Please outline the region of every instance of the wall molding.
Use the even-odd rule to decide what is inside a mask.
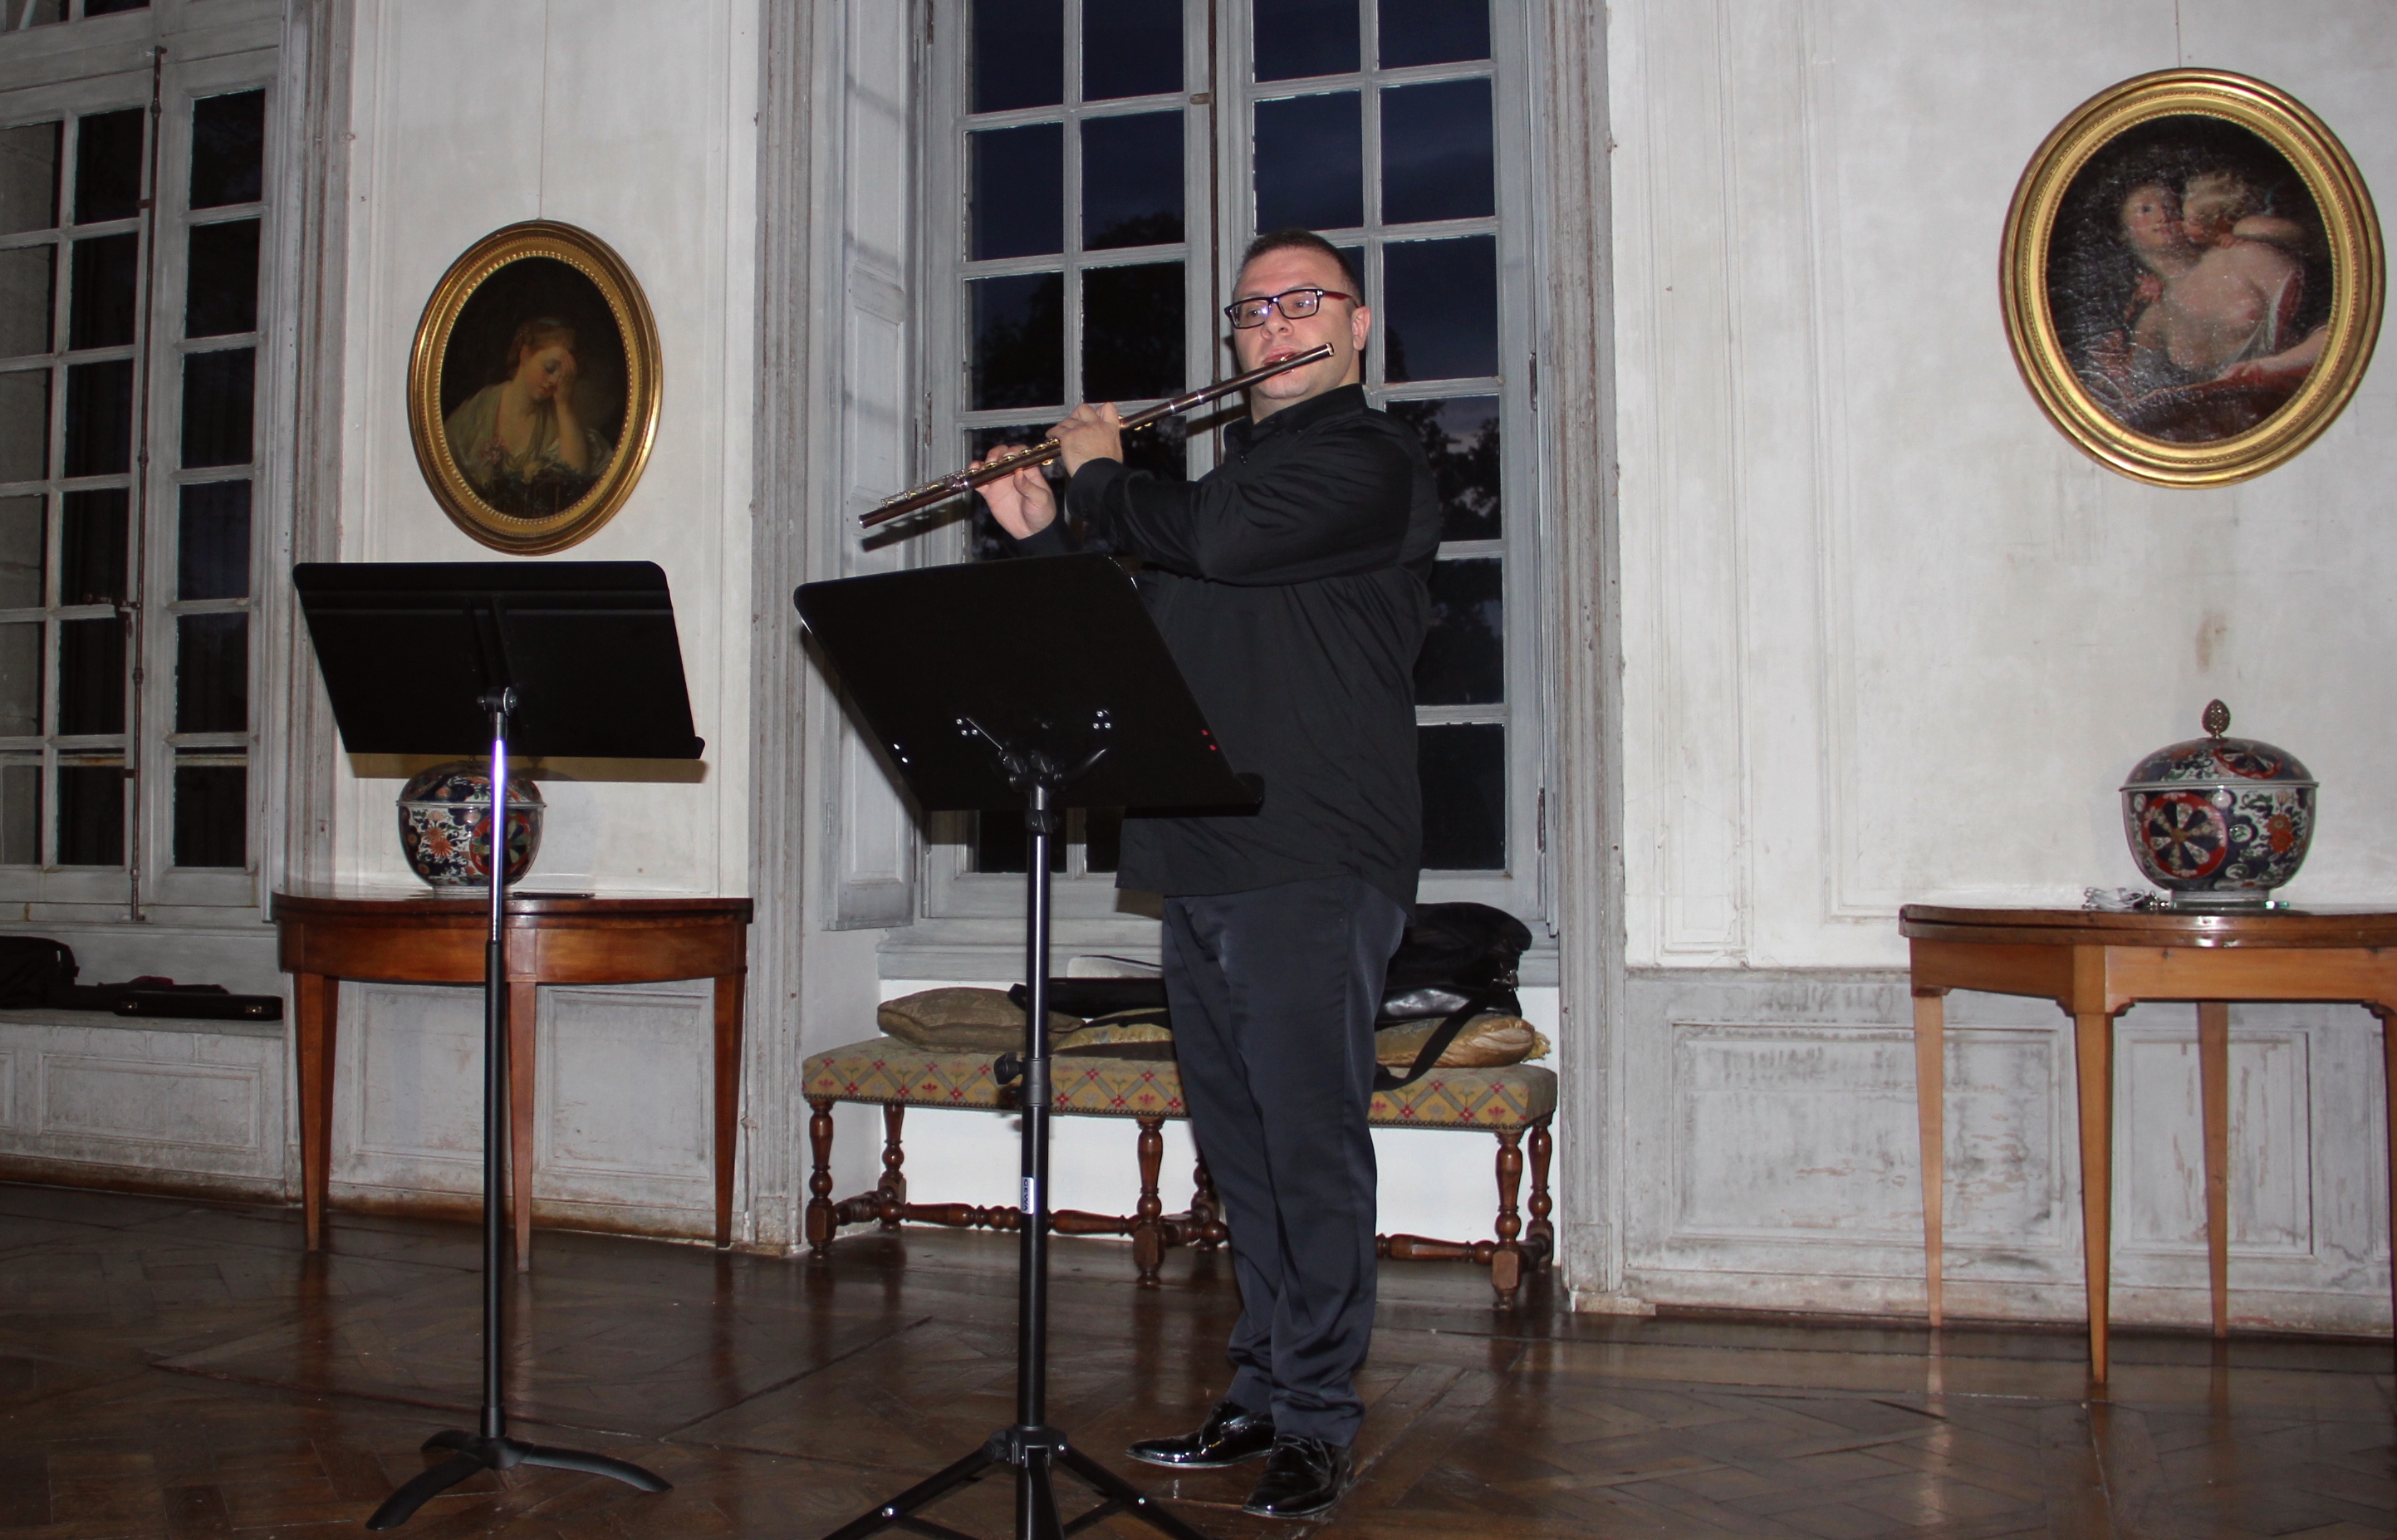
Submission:
[[[1551,768],[1560,1062],[1558,1212],[1564,1279],[1576,1294],[1603,1299],[1619,1288],[1622,1253],[1619,1223],[1627,1185],[1622,1131],[1624,931],[1622,712],[1611,155],[1607,23],[1603,8],[1547,0],[1533,8],[1535,247],[1549,254],[1537,299],[1545,367],[1537,398],[1548,577],[1540,602],[1552,644]]]

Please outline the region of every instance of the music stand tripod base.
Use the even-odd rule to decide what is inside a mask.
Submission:
[[[459,1451],[449,1460],[426,1469],[394,1491],[365,1525],[371,1531],[390,1530],[406,1522],[426,1501],[484,1469],[502,1470],[523,1465],[608,1476],[651,1494],[671,1490],[670,1483],[636,1465],[597,1454],[523,1442],[505,1436],[489,1438],[449,1429],[432,1436],[422,1445],[424,1453],[445,1449]]]

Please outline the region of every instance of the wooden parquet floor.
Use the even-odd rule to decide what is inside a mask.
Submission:
[[[2120,1333],[2111,1391],[2093,1396],[2077,1332],[1915,1330],[1712,1319],[1626,1319],[1566,1315],[1536,1279],[1520,1314],[1495,1314],[1476,1271],[1453,1265],[1386,1264],[1358,1485],[1327,1523],[1275,1525],[1237,1512],[1256,1466],[1175,1478],[1120,1459],[1127,1440],[1194,1424],[1225,1381],[1219,1350],[1235,1302],[1225,1259],[1175,1252],[1161,1291],[1139,1292],[1121,1245],[1062,1239],[1055,1248],[1051,1416],[1086,1448],[1212,1535],[1462,1536],[1869,1537],[2291,1536],[2335,1540],[2397,1534],[2397,1435],[2388,1346]],[[390,1488],[422,1467],[426,1434],[470,1424],[478,1376],[475,1227],[337,1215],[327,1253],[305,1255],[293,1212],[0,1185],[0,1540],[239,1540],[352,1534]],[[1012,1418],[1013,1239],[914,1231],[844,1239],[830,1266],[606,1237],[543,1232],[531,1277],[512,1282],[514,1428],[523,1438],[623,1454],[676,1484],[659,1496],[581,1475],[520,1468],[439,1497],[402,1532],[426,1539],[817,1536],[966,1452]],[[936,1511],[943,1521],[995,1537],[1007,1533],[1010,1497],[996,1480]]]

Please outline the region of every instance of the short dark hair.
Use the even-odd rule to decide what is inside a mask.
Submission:
[[[1244,251],[1239,266],[1242,270],[1264,255],[1281,249],[1306,249],[1328,256],[1334,262],[1358,302],[1364,302],[1361,281],[1340,249],[1313,231],[1299,227],[1286,227],[1258,234]]]

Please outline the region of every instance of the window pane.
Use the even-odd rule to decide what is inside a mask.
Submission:
[[[0,499],[0,609],[39,608],[44,602],[43,579],[47,541],[45,499],[39,496]]]
[[[1424,842],[1423,865],[1426,870],[1501,870],[1506,865],[1505,727],[1499,724],[1425,726],[1419,730],[1419,770],[1423,799]]]
[[[0,481],[36,480],[47,475],[48,419],[51,372],[46,368],[0,374]]]
[[[43,624],[37,622],[0,623],[0,735],[15,737],[36,735],[42,731],[43,651]]]
[[[247,770],[243,765],[177,765],[174,773],[173,862],[179,867],[240,868],[246,865]]]
[[[97,764],[60,764],[58,772],[59,816],[58,858],[62,865],[122,866],[124,858],[124,789],[126,783],[121,762],[107,762]]]
[[[1091,402],[1138,400],[1178,394],[1185,386],[1185,368],[1184,267],[1179,261],[1085,270],[1084,276],[1083,395]]]
[[[126,717],[126,625],[114,615],[96,619],[62,621],[60,624],[59,731],[65,735],[111,734],[124,731]]]
[[[56,227],[58,209],[58,169],[63,124],[55,121],[0,130],[0,235]]]
[[[265,96],[262,89],[203,99],[194,104],[189,207],[195,209],[259,200],[261,194]]]
[[[1386,377],[1390,382],[1496,375],[1498,371],[1495,242],[1493,236],[1472,236],[1454,240],[1395,243],[1386,246],[1383,319],[1386,346]]]
[[[1381,94],[1382,126],[1383,221],[1392,223],[1493,216],[1495,212],[1491,83],[1485,78],[1386,88]]]
[[[996,409],[1064,404],[1063,275],[1049,273],[969,281],[973,333],[971,409]]]
[[[84,0],[83,15],[87,18],[147,8],[150,0]]]
[[[971,176],[970,257],[976,261],[1055,253],[1063,251],[1064,207],[1063,124],[1048,123],[968,134]]]
[[[66,0],[8,0],[15,8],[9,13],[12,20],[12,30],[58,23],[65,19]]]
[[[1062,0],[972,0],[972,112],[981,113],[1060,104],[1064,99],[1064,9]]]
[[[0,252],[0,356],[18,356],[49,352],[52,344],[55,247],[46,245]]]
[[[63,474],[69,476],[117,474],[129,469],[132,420],[133,360],[123,359],[71,366],[68,374]]]
[[[40,862],[39,843],[41,822],[41,770],[38,763],[12,762],[0,767],[0,864],[33,865]]]
[[[176,730],[180,732],[238,732],[247,730],[247,614],[184,615],[178,618],[179,655],[176,680]]]
[[[1491,55],[1490,24],[1487,0],[1379,0],[1378,48],[1381,67],[1389,68],[1487,59]]]
[[[1082,241],[1087,249],[1100,249],[1180,242],[1185,235],[1183,113],[1172,112],[1086,119],[1081,123],[1083,163]]]
[[[1350,91],[1258,102],[1256,106],[1254,150],[1255,225],[1259,233],[1292,226],[1316,230],[1356,227],[1363,222],[1363,170],[1362,132],[1359,93]]]
[[[74,208],[76,223],[87,223],[130,217],[139,211],[141,182],[144,108],[133,108],[83,117],[78,125]]]
[[[69,492],[63,500],[59,603],[65,605],[121,602],[128,596],[127,490],[122,487]]]
[[[1357,71],[1360,63],[1360,13],[1358,0],[1252,0],[1252,12],[1255,79],[1268,81]]]
[[[182,411],[181,464],[186,468],[243,464],[251,459],[255,351],[246,348],[186,355]]]
[[[190,600],[247,597],[249,594],[251,484],[245,480],[186,486],[181,489],[178,544],[178,599]]]
[[[239,333],[257,330],[260,221],[247,220],[194,227],[190,234],[185,327],[185,336],[194,338]]]
[[[1501,534],[1500,461],[1500,402],[1496,396],[1476,396],[1445,400],[1392,402],[1386,408],[1390,415],[1415,429],[1425,447],[1443,510],[1442,539],[1452,541],[1497,539]]]
[[[1503,592],[1501,563],[1496,557],[1436,561],[1429,578],[1431,624],[1414,670],[1415,700],[1422,705],[1488,704],[1504,701]]]
[[[1092,101],[1182,90],[1183,77],[1183,0],[1086,0],[1083,11],[1083,98]]]
[[[73,242],[69,348],[79,349],[127,345],[134,341],[140,236],[130,233]]]

